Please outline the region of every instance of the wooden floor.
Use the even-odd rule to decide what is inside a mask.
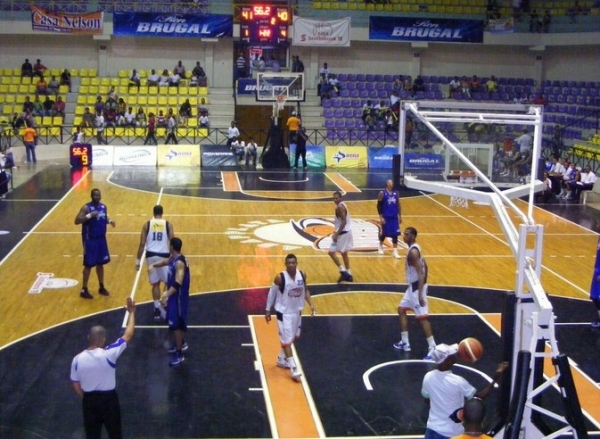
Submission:
[[[47,329],[121,308],[129,295],[139,303],[150,302],[150,293],[145,271],[134,270],[141,225],[151,217],[152,207],[160,203],[183,243],[183,252],[190,260],[192,279],[191,291],[197,296],[241,290],[266,291],[276,273],[284,269],[285,254],[297,254],[300,268],[307,272],[309,285],[320,286],[314,301],[320,316],[394,315],[401,291],[378,291],[377,285],[404,284],[404,246],[401,260],[393,259],[389,248],[384,256],[377,255],[376,197],[389,174],[354,171],[336,172],[247,172],[227,173],[180,169],[98,169],[66,175],[63,165],[48,167],[0,202],[0,215],[28,215],[16,223],[39,219],[25,231],[16,226],[0,237],[3,258],[0,263],[1,296],[0,317],[0,351]],[[469,203],[468,208],[449,208],[449,197],[407,192],[402,199],[403,227],[414,226],[429,267],[429,285],[443,287],[480,289],[483,303],[487,293],[515,288],[515,261],[490,206]],[[545,226],[542,283],[549,295],[583,304],[586,314],[580,318],[587,323],[594,315],[592,305],[587,303],[598,234],[547,210],[534,208],[535,221]],[[79,296],[82,266],[80,227],[72,223],[80,207],[89,201],[91,188],[99,188],[116,227],[108,232],[111,261],[106,267],[106,284],[111,297],[98,296],[94,271],[89,282],[95,300],[82,300]],[[335,206],[331,198],[333,190],[342,190],[354,223],[355,250],[351,255],[351,271],[360,290],[347,291],[336,283],[339,273],[327,254]],[[431,314],[474,314],[470,307],[451,299],[431,299]],[[61,197],[36,201],[40,192],[65,186]],[[82,346],[86,334],[73,332],[63,343]],[[600,390],[592,379],[584,387],[599,400]],[[318,423],[302,437],[323,436]],[[453,342],[451,334],[435,334],[439,342]],[[292,437],[299,433],[289,432],[282,426],[276,429],[282,437]],[[30,212],[22,206],[41,205],[44,212]],[[33,292],[43,283],[45,272],[55,280]],[[7,236],[22,233],[14,248]],[[593,422],[600,426],[600,413]],[[571,346],[561,346],[568,355]],[[67,364],[63,379],[69,378]],[[516,202],[525,211],[525,202]],[[272,434],[277,423],[271,423]]]

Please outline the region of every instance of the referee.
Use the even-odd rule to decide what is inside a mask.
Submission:
[[[126,308],[129,314],[128,324],[123,335],[113,343],[105,347],[106,331],[103,326],[95,326],[91,328],[88,335],[89,347],[74,357],[71,367],[71,379],[75,392],[82,397],[83,416],[86,439],[100,439],[102,427],[104,424],[110,439],[122,439],[121,414],[119,400],[115,389],[116,383],[115,373],[117,360],[133,337],[135,324],[135,304],[132,299],[128,297]]]

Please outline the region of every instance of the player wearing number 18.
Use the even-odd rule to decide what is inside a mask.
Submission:
[[[142,255],[146,252],[146,259],[148,266],[170,256],[169,249],[169,242],[174,236],[174,230],[171,223],[162,218],[163,214],[163,207],[160,205],[155,205],[153,209],[153,218],[145,223],[142,228],[140,236],[140,241],[137,253],[136,270],[140,269]],[[166,285],[168,276],[168,269],[166,266],[157,268],[148,272],[149,280],[152,286],[152,295],[154,302],[154,310],[153,317],[155,321],[160,321],[162,308],[160,302],[161,282]]]

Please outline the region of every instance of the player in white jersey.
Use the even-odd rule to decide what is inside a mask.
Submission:
[[[145,223],[141,230],[140,241],[137,254],[136,270],[140,270],[141,259],[145,249],[146,253],[146,260],[148,265],[163,259],[170,257],[169,246],[169,242],[174,236],[174,232],[172,224],[162,218],[163,214],[163,208],[160,204],[153,207],[153,219]],[[161,296],[160,283],[163,282],[166,286],[168,275],[168,267],[166,266],[149,271],[148,275],[152,288],[152,295],[154,302],[154,310],[153,317],[155,321],[160,321],[164,316],[164,310],[160,303],[160,294]]]
[[[339,269],[340,275],[338,282],[346,281],[351,283],[353,280],[351,273],[348,252],[354,248],[351,219],[347,208],[345,204],[342,200],[342,196],[341,192],[337,191],[333,193],[333,200],[336,205],[334,227],[334,232],[331,237],[332,241],[328,254]],[[338,252],[342,255],[343,265],[336,254]]]
[[[311,315],[315,315],[316,311],[307,286],[305,273],[297,269],[297,257],[293,254],[287,254],[285,262],[286,270],[278,274],[275,278],[268,294],[265,316],[266,322],[270,323],[272,309],[275,308],[281,346],[282,348],[277,359],[277,365],[291,370],[292,379],[297,382],[302,375],[297,366],[292,351],[292,344],[300,337],[301,325],[301,316],[305,300],[310,305]]]
[[[426,337],[428,344],[428,352],[424,359],[431,360],[431,355],[436,345],[428,318],[427,291],[427,284],[428,268],[419,245],[416,243],[417,231],[414,227],[407,227],[404,232],[403,237],[404,241],[408,246],[407,258],[405,263],[406,279],[408,287],[398,307],[398,311],[401,330],[401,340],[393,345],[395,349],[401,350],[407,352],[411,350],[408,333],[408,320],[406,310],[413,310],[416,318],[420,323]]]

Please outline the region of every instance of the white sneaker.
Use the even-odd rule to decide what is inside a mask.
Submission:
[[[433,359],[432,355],[435,350],[434,346],[433,348],[429,348],[428,353],[423,359],[427,361],[433,361]]]
[[[295,382],[300,382],[300,377],[301,379],[302,373],[298,370],[297,366],[296,368],[293,368],[291,374],[292,380],[297,381]]]
[[[383,247],[381,246],[379,246],[378,250],[378,254],[381,255],[385,254],[384,253]]]
[[[398,259],[402,258],[401,257],[397,251],[398,250],[394,250],[393,255],[394,258]]]
[[[399,341],[398,343],[394,343],[393,346],[395,349],[400,350],[407,352],[411,351],[411,349],[410,344],[403,341]]]
[[[278,357],[276,363],[278,367],[287,368],[289,369],[290,367],[286,358]]]

